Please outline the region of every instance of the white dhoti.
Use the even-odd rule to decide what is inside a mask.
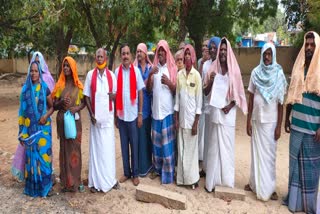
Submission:
[[[190,185],[194,184],[199,181],[200,177],[199,177],[198,154],[198,135],[191,135],[192,131],[191,129],[187,129],[179,128],[178,139],[178,154],[177,177],[177,185]]]
[[[89,180],[88,186],[93,187],[100,191],[106,192],[112,189],[112,188],[117,182],[116,178],[115,157],[115,142],[114,127],[99,128],[97,125],[91,125],[90,130],[90,136],[89,159],[89,171],[88,182]]]
[[[256,194],[258,199],[265,201],[269,200],[272,194],[276,189],[276,170],[275,166],[276,162],[276,151],[277,143],[274,138],[274,134],[276,126],[276,123],[260,123],[254,120],[252,122],[251,154],[252,159],[251,162],[251,168],[250,179],[249,184],[251,188]]]
[[[212,191],[216,185],[221,186],[225,186],[233,188],[234,186],[235,169],[234,166],[234,153],[235,131],[235,126],[229,126],[220,124],[212,123],[212,128],[209,134],[208,149],[207,158],[206,181],[206,188],[208,191]]]
[[[203,161],[204,159],[204,147],[205,131],[205,114],[201,114],[199,118],[198,136],[198,156],[200,161]]]
[[[204,142],[203,159],[202,169],[206,172],[207,164],[208,145],[209,143],[209,135],[212,129],[212,124],[211,119],[209,114],[203,114],[205,118],[204,119],[205,124],[204,127]]]

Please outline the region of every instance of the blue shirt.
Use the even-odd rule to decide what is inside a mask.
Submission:
[[[142,109],[143,115],[143,119],[145,119],[151,116],[151,107],[152,97],[151,93],[149,93],[144,87],[143,92],[143,111]],[[139,69],[144,82],[146,83],[147,80],[152,69],[152,66],[148,64],[146,65],[145,70],[143,73],[142,68],[139,63],[138,66]]]

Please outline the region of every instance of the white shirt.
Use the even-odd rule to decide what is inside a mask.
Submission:
[[[130,122],[136,119],[138,115],[138,91],[142,90],[145,86],[144,82],[139,69],[135,66],[134,65],[135,76],[136,74],[137,90],[137,97],[134,103],[134,105],[132,105],[130,97],[130,79],[129,81],[130,75],[130,65],[128,69],[127,70],[124,66],[123,69],[123,114],[122,116],[118,115],[119,119],[124,120],[122,121]],[[118,77],[119,67],[115,70],[115,74],[118,80]]]
[[[211,121],[214,123],[219,124],[231,126],[235,126],[236,120],[236,106],[232,107],[228,114],[225,114],[221,109],[223,108],[219,108],[209,105],[211,117]],[[220,88],[225,87],[229,88],[229,76],[227,72],[225,75],[220,75],[224,78],[223,82],[226,84],[221,85]],[[224,107],[231,103],[231,101],[229,101],[228,102],[227,97],[225,97],[224,102]]]
[[[179,71],[177,78],[176,92],[176,96],[174,110],[179,112],[179,127],[187,129],[192,129],[193,123],[194,123],[196,114],[201,114],[202,100],[202,81],[199,72],[192,67],[192,68],[188,76],[187,76],[185,68]]]
[[[153,90],[152,111],[152,115],[153,119],[158,120],[162,120],[166,117],[174,112],[174,103],[173,96],[168,86],[161,83],[161,75],[166,75],[170,80],[170,75],[166,64],[162,66],[158,64],[159,71],[158,73],[153,75],[154,80],[153,81]]]
[[[102,76],[98,73],[97,77],[96,88],[95,101],[101,99],[103,95],[108,96],[109,90],[109,86],[105,70],[104,71]],[[88,97],[91,97],[91,84],[93,72],[95,70],[92,70],[87,73],[83,94]],[[112,106],[112,111],[109,111],[108,107],[105,111],[106,113],[107,120],[103,127],[113,127],[114,123],[114,105],[112,101],[113,108]],[[116,94],[117,85],[116,78],[112,71],[111,73],[113,84],[112,92]],[[108,102],[107,106],[110,103]],[[96,118],[97,120],[100,118]],[[97,108],[97,106],[94,107]]]
[[[254,94],[254,98],[252,116],[252,120],[255,120],[261,123],[270,123],[277,122],[278,116],[278,104],[276,100],[271,101],[269,104],[265,101],[261,94],[254,84],[250,78],[249,84],[248,91]]]
[[[202,109],[203,113],[208,114],[210,113],[210,108],[208,107],[209,103],[210,93],[206,96],[203,92],[203,105]],[[202,76],[202,82],[204,86],[204,83],[205,77],[212,63],[212,59],[208,59],[210,60],[205,61],[203,65]]]

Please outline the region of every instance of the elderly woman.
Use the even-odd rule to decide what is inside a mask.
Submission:
[[[78,190],[82,191],[83,189],[81,183],[81,168],[82,164],[81,155],[81,142],[82,128],[80,111],[85,107],[83,96],[83,85],[78,78],[76,62],[72,57],[65,57],[63,61],[61,73],[58,81],[52,93],[52,97],[54,100],[54,109],[58,110],[57,117],[57,133],[60,140],[60,154],[59,158],[60,170],[60,177],[62,188],[63,186],[62,192],[74,192]],[[75,117],[77,134],[75,139],[66,139],[64,128],[64,113],[69,110]]]
[[[19,123],[19,143],[25,147],[25,153],[23,154],[25,158],[25,168],[24,172],[25,184],[24,194],[34,197],[46,197],[51,189],[52,185],[51,175],[52,173],[52,163],[51,122],[50,116],[53,112],[53,108],[52,101],[49,90],[46,83],[42,79],[39,64],[36,62],[32,62],[29,67],[28,75],[20,96]]]

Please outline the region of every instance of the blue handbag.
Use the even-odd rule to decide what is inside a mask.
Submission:
[[[77,134],[76,126],[75,121],[74,115],[69,111],[68,111],[64,113],[64,128],[65,138],[68,139],[75,139]]]

